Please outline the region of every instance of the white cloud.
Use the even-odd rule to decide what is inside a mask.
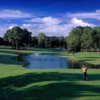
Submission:
[[[50,25],[56,25],[60,23],[60,20],[56,18],[50,17],[45,17],[42,19],[45,24]]]
[[[85,22],[81,19],[75,18],[75,17],[71,19],[73,20],[71,20],[73,24],[73,25],[78,26],[94,26],[96,25]]]
[[[0,37],[3,37],[4,34],[8,28],[6,25],[2,26],[1,24],[0,26]]]
[[[15,24],[10,24],[12,25],[8,25],[8,29],[12,29],[14,27],[19,25]]]
[[[6,19],[11,18],[27,18],[31,17],[31,15],[27,13],[23,12],[19,10],[6,9],[4,10],[0,10],[0,18],[4,18],[2,19],[8,18]]]
[[[3,37],[7,30],[10,29],[15,26],[19,26],[16,24],[6,24],[4,25],[0,25],[0,37]]]
[[[66,36],[72,29],[73,28],[77,26],[92,26],[92,27],[96,25],[92,24],[86,22],[81,19],[75,18],[75,17],[69,20],[70,21],[66,20],[68,21],[66,22],[65,18],[64,20],[59,20],[55,18],[51,17],[53,18],[48,17],[44,17],[42,18],[36,18],[33,20],[32,18],[31,22],[33,22],[32,24],[28,24],[26,23],[21,26],[25,28],[26,28],[33,32],[33,35],[37,35],[39,32],[43,32],[47,34],[45,35],[53,36],[51,35],[62,36],[60,35]],[[37,23],[33,23],[35,22],[37,22]],[[64,22],[65,22],[67,23],[63,23]]]
[[[91,27],[95,26],[94,24],[90,23],[89,23],[83,19],[93,19],[100,20],[100,10],[97,10],[94,12],[72,13],[67,13],[65,18],[65,16],[61,17],[63,18],[49,16],[41,17],[35,17],[33,18],[32,14],[27,13],[19,10],[7,9],[3,9],[5,10],[0,10],[0,19],[9,19],[26,18],[30,18],[30,20],[25,20],[27,21],[22,22],[22,24],[18,25],[16,23],[14,24],[6,24],[0,25],[0,36],[3,36],[7,29],[11,29],[12,27],[17,26],[24,28],[26,28],[34,34],[32,35],[36,35],[40,32],[44,32],[46,35],[51,36],[55,36],[53,35],[59,36],[63,35],[64,36],[68,35],[68,34],[72,29],[73,28],[77,26],[91,26]],[[13,22],[13,20],[9,20],[12,21],[9,23]]]
[[[55,25],[60,23],[61,21],[59,19],[51,17],[51,16],[47,17],[37,18],[34,18],[30,20],[27,21],[30,22],[34,22],[39,23],[43,23],[47,25]]]
[[[74,17],[79,18],[89,19],[93,19],[100,20],[100,10],[96,10],[95,12],[88,12],[76,13],[67,13],[66,16],[72,18]]]
[[[96,25],[92,24],[91,24],[87,22],[86,22],[83,20],[79,18],[76,18],[74,17],[69,20],[67,18],[65,19],[61,19],[63,20],[53,17],[44,17],[40,18],[36,17],[38,18],[34,18],[28,21],[26,22],[28,23],[22,23],[22,25],[13,24],[9,24],[0,26],[0,34],[1,32],[0,36],[3,36],[7,29],[10,29],[14,26],[18,26],[24,28],[26,28],[34,34],[32,35],[36,35],[40,32],[44,32],[47,36],[64,36],[68,35],[68,34],[72,29],[73,28],[77,26],[92,26],[92,27]]]

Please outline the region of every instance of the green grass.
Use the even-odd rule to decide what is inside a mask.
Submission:
[[[32,70],[25,68],[22,67],[25,62],[16,61],[10,58],[16,57],[18,53],[25,53],[23,54],[30,53],[43,53],[52,54],[65,57],[70,55],[65,51],[63,51],[48,49],[35,49],[37,48],[26,50],[17,50],[5,49],[1,48],[0,51],[0,100],[100,100],[100,69],[89,69],[88,72],[88,78],[90,78],[86,81],[83,81],[82,78],[82,74],[81,69],[63,69],[47,70],[49,69],[43,70]],[[69,57],[72,58],[76,60],[84,61],[84,62],[88,60],[91,63],[100,64],[100,53],[93,53],[95,52],[89,53],[85,52],[83,53],[77,53],[73,56],[75,57],[71,56]]]
[[[79,52],[81,53],[76,53],[75,55],[75,59],[82,62],[85,62],[96,65],[100,65],[100,52]]]

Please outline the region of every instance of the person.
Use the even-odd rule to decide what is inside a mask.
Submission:
[[[83,80],[87,80],[87,66],[85,64],[82,66],[83,76]]]

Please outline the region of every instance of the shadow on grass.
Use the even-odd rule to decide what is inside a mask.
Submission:
[[[76,82],[82,80],[82,75],[79,73],[67,73],[49,72],[45,72],[43,73],[29,73],[22,75],[9,77],[0,79],[0,100],[63,100],[63,98],[65,98],[64,100],[70,100],[74,98],[82,96],[82,97],[87,96],[99,96],[100,94],[100,86],[88,85],[79,84]],[[94,75],[90,74],[90,79],[95,80],[99,80],[100,78],[100,74],[98,74]],[[17,90],[14,88],[18,88],[21,89],[22,90]],[[26,88],[22,89],[20,88],[26,87],[28,88]],[[42,84],[44,82],[47,84]],[[31,85],[32,86],[27,87],[29,85]],[[89,94],[87,93],[88,91],[89,93]],[[30,84],[34,84],[32,85]]]
[[[20,61],[16,60],[16,58],[18,54],[16,51],[9,51],[8,49],[2,50],[0,48],[0,63],[3,64],[7,64],[5,65],[6,67],[8,63],[9,64],[16,65],[22,65],[22,61]],[[1,67],[1,66],[0,65],[0,67]]]
[[[21,62],[20,61],[16,61],[14,57],[16,56],[3,54],[1,55],[0,56],[0,63],[2,64],[10,64],[17,65],[21,65]],[[7,66],[8,65],[6,65],[6,66]]]

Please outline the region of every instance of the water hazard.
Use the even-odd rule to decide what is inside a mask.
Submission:
[[[59,69],[66,68],[64,69],[69,68],[81,68],[82,64],[83,63],[71,61],[66,58],[56,56],[52,55],[38,54],[30,54],[32,55],[27,55],[23,56],[24,61],[28,63],[24,66],[31,69]],[[92,68],[96,66],[88,64],[89,65],[87,66]]]

